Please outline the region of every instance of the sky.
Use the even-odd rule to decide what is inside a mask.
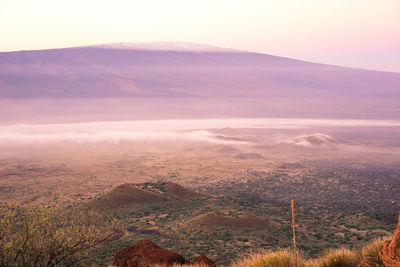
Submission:
[[[145,42],[178,41],[190,42],[251,51],[317,62],[372,69],[400,72],[400,0],[237,0],[50,0],[0,0],[0,51],[9,51],[54,48],[121,42]]]

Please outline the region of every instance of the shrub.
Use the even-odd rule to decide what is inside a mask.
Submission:
[[[110,227],[111,222],[107,222],[101,217],[89,211],[78,209],[61,210],[56,208],[43,207],[30,207],[26,208],[15,205],[11,205],[2,203],[0,207],[0,266],[57,266],[55,265],[67,266],[82,265],[82,259],[86,257],[88,249],[97,245],[113,237],[117,232],[115,227]]]

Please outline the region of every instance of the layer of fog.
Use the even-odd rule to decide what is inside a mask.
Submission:
[[[111,142],[116,143],[120,142],[151,141],[181,140],[217,143],[238,143],[245,144],[249,142],[231,136],[213,133],[211,129],[232,128],[242,129],[246,128],[267,129],[295,130],[297,129],[309,129],[321,127],[400,127],[400,121],[378,120],[348,120],[326,119],[302,119],[246,118],[244,119],[206,119],[184,120],[153,120],[131,121],[113,121],[80,123],[58,124],[20,124],[4,126],[0,126],[0,144],[21,143],[42,143],[65,142],[91,143],[98,142]],[[332,143],[334,138],[330,136],[322,134],[311,136],[300,136],[290,139],[280,136],[270,137],[278,142],[290,143],[298,145],[307,146],[313,142]]]

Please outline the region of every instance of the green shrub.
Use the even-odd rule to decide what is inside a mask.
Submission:
[[[112,227],[104,221],[104,218],[85,210],[71,209],[66,211],[55,208],[43,207],[30,207],[26,208],[15,205],[10,205],[2,203],[0,207],[0,266],[66,266],[83,265],[82,259],[87,258],[87,250],[92,247],[105,241],[112,237],[116,232],[116,228]]]

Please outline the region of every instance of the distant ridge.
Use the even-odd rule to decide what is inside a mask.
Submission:
[[[83,104],[84,112],[80,110],[71,110],[71,117],[86,115],[91,118],[104,111],[98,99],[116,99],[106,112],[116,118],[131,118],[136,114],[134,119],[154,118],[211,117],[299,117],[399,118],[398,99],[400,99],[400,73],[375,71],[321,64],[265,54],[183,42],[159,42],[157,43],[126,43],[104,44],[81,47],[28,51],[0,52],[0,98],[13,99],[51,99],[48,105],[50,110],[59,110],[60,106],[68,107],[67,112],[83,99],[92,101]],[[7,119],[15,114],[3,103],[0,107],[0,113]],[[55,111],[45,112],[45,117]],[[31,106],[28,111],[39,109]],[[13,111],[16,103],[11,104]],[[61,103],[55,103],[57,98]],[[28,105],[24,103],[22,108]]]

